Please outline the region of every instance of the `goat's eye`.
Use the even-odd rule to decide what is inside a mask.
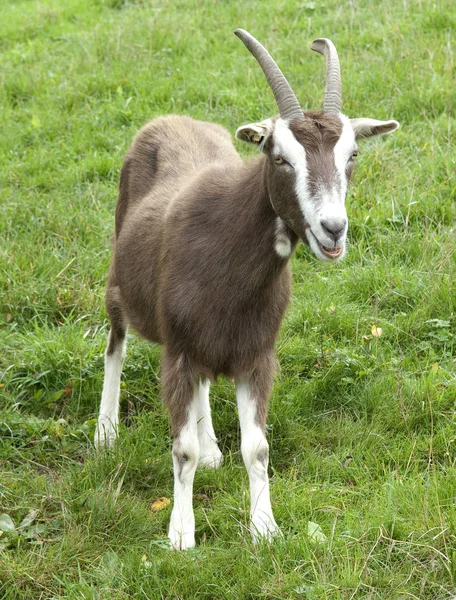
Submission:
[[[359,152],[358,150],[354,150],[352,153],[351,158],[351,160],[353,160],[358,156]]]
[[[278,156],[274,158],[274,160],[275,164],[280,165],[284,164],[285,162],[283,158],[279,156]]]

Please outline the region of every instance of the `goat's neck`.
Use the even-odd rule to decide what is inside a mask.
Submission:
[[[287,264],[289,258],[297,243],[297,236],[284,224],[283,235],[289,243],[290,252],[285,256],[278,253],[276,248],[277,238],[278,217],[272,205],[267,186],[267,164],[265,155],[245,162],[238,176],[233,182],[234,188],[231,195],[232,205],[231,210],[237,221],[246,255],[245,259],[250,268],[254,268],[260,279],[262,274],[266,277],[278,275]]]

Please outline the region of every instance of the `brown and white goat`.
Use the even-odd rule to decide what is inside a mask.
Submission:
[[[350,119],[341,113],[341,88],[339,63],[335,47],[327,38],[314,41],[311,48],[325,56],[328,73],[323,111],[304,112],[280,70],[262,45],[243,29],[235,32],[259,62],[275,96],[281,116],[238,128],[236,138],[256,144],[263,154],[244,163],[234,148],[228,131],[218,125],[196,121],[184,116],[169,116],[156,119],[139,132],[125,158],[120,177],[120,190],[116,213],[114,254],[109,274],[106,301],[111,327],[105,359],[105,376],[95,441],[98,446],[112,444],[117,434],[121,368],[125,354],[127,325],[147,339],[164,345],[162,368],[163,396],[169,412],[173,434],[174,502],[169,529],[171,544],[179,550],[195,546],[192,500],[193,479],[197,465],[219,467],[222,459],[211,421],[208,383],[221,374],[235,381],[242,440],[241,447],[250,482],[251,504],[251,532],[255,541],[259,536],[271,538],[278,530],[270,504],[268,476],[268,445],[265,434],[268,399],[272,386],[275,366],[274,345],[290,295],[290,257],[299,239],[308,244],[313,252],[321,260],[336,261],[344,256],[347,227],[345,196],[358,147],[356,139],[393,131],[400,125],[394,120]]]

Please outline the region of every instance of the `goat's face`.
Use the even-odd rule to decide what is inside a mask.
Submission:
[[[356,139],[393,131],[400,125],[395,121],[378,121],[371,119],[350,119],[341,113],[342,96],[340,66],[337,51],[333,43],[327,38],[318,38],[312,43],[311,49],[325,56],[327,74],[323,111],[303,112],[297,98],[283,74],[273,59],[261,43],[243,29],[238,29],[234,32],[243,42],[259,63],[270,85],[278,106],[280,118],[244,126],[237,129],[236,136],[241,140],[256,143],[267,156],[266,183],[270,201],[276,213],[311,249],[319,259],[332,261],[340,259],[345,253],[345,245],[348,222],[345,207],[345,199],[349,180],[358,149]]]
[[[318,258],[330,261],[342,258],[344,254],[347,228],[347,218],[345,202],[348,181],[353,167],[353,159],[357,151],[355,136],[348,120],[344,121],[338,117],[333,117],[319,113],[314,113],[304,120],[287,123],[281,119],[276,120],[268,148],[268,187],[271,201],[277,213],[302,240],[307,243]]]
[[[305,112],[305,118],[289,122],[281,118],[268,120],[239,128],[235,135],[240,139],[258,144],[267,157],[266,172],[266,183],[270,201],[275,212],[310,248],[318,258],[328,261],[339,261],[345,254],[348,223],[345,202],[348,185],[358,150],[356,139],[394,130],[398,125],[396,121],[383,122],[366,119],[351,120],[343,114],[329,115],[321,111]]]

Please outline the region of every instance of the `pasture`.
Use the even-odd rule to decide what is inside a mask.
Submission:
[[[1,3],[0,124],[0,597],[6,600],[249,599],[301,599],[314,600],[397,599],[442,600],[456,597],[456,226],[455,12],[452,1],[395,0],[341,2],[156,0],[16,0]],[[175,113],[220,123],[234,134],[237,127],[278,113],[261,68],[232,33],[237,26],[251,31],[272,52],[305,109],[321,108],[324,88],[324,60],[308,48],[315,37],[331,37],[340,54],[343,84],[343,111],[351,117],[396,118],[402,127],[391,135],[362,143],[348,200],[349,252],[341,264],[323,265],[302,245],[293,258],[293,296],[276,349],[280,364],[270,405],[268,424],[271,494],[275,517],[283,535],[272,544],[252,545],[248,528],[248,481],[240,451],[240,435],[232,383],[221,378],[212,389],[213,421],[225,461],[219,470],[198,469],[194,487],[197,547],[182,554],[169,549],[166,536],[171,506],[158,498],[172,499],[173,486],[170,430],[160,395],[160,350],[131,334],[122,380],[120,439],[113,451],[96,454],[92,444],[103,379],[103,357],[108,329],[103,300],[121,161],[139,127],[157,115]],[[235,142],[243,157],[254,151]]]

